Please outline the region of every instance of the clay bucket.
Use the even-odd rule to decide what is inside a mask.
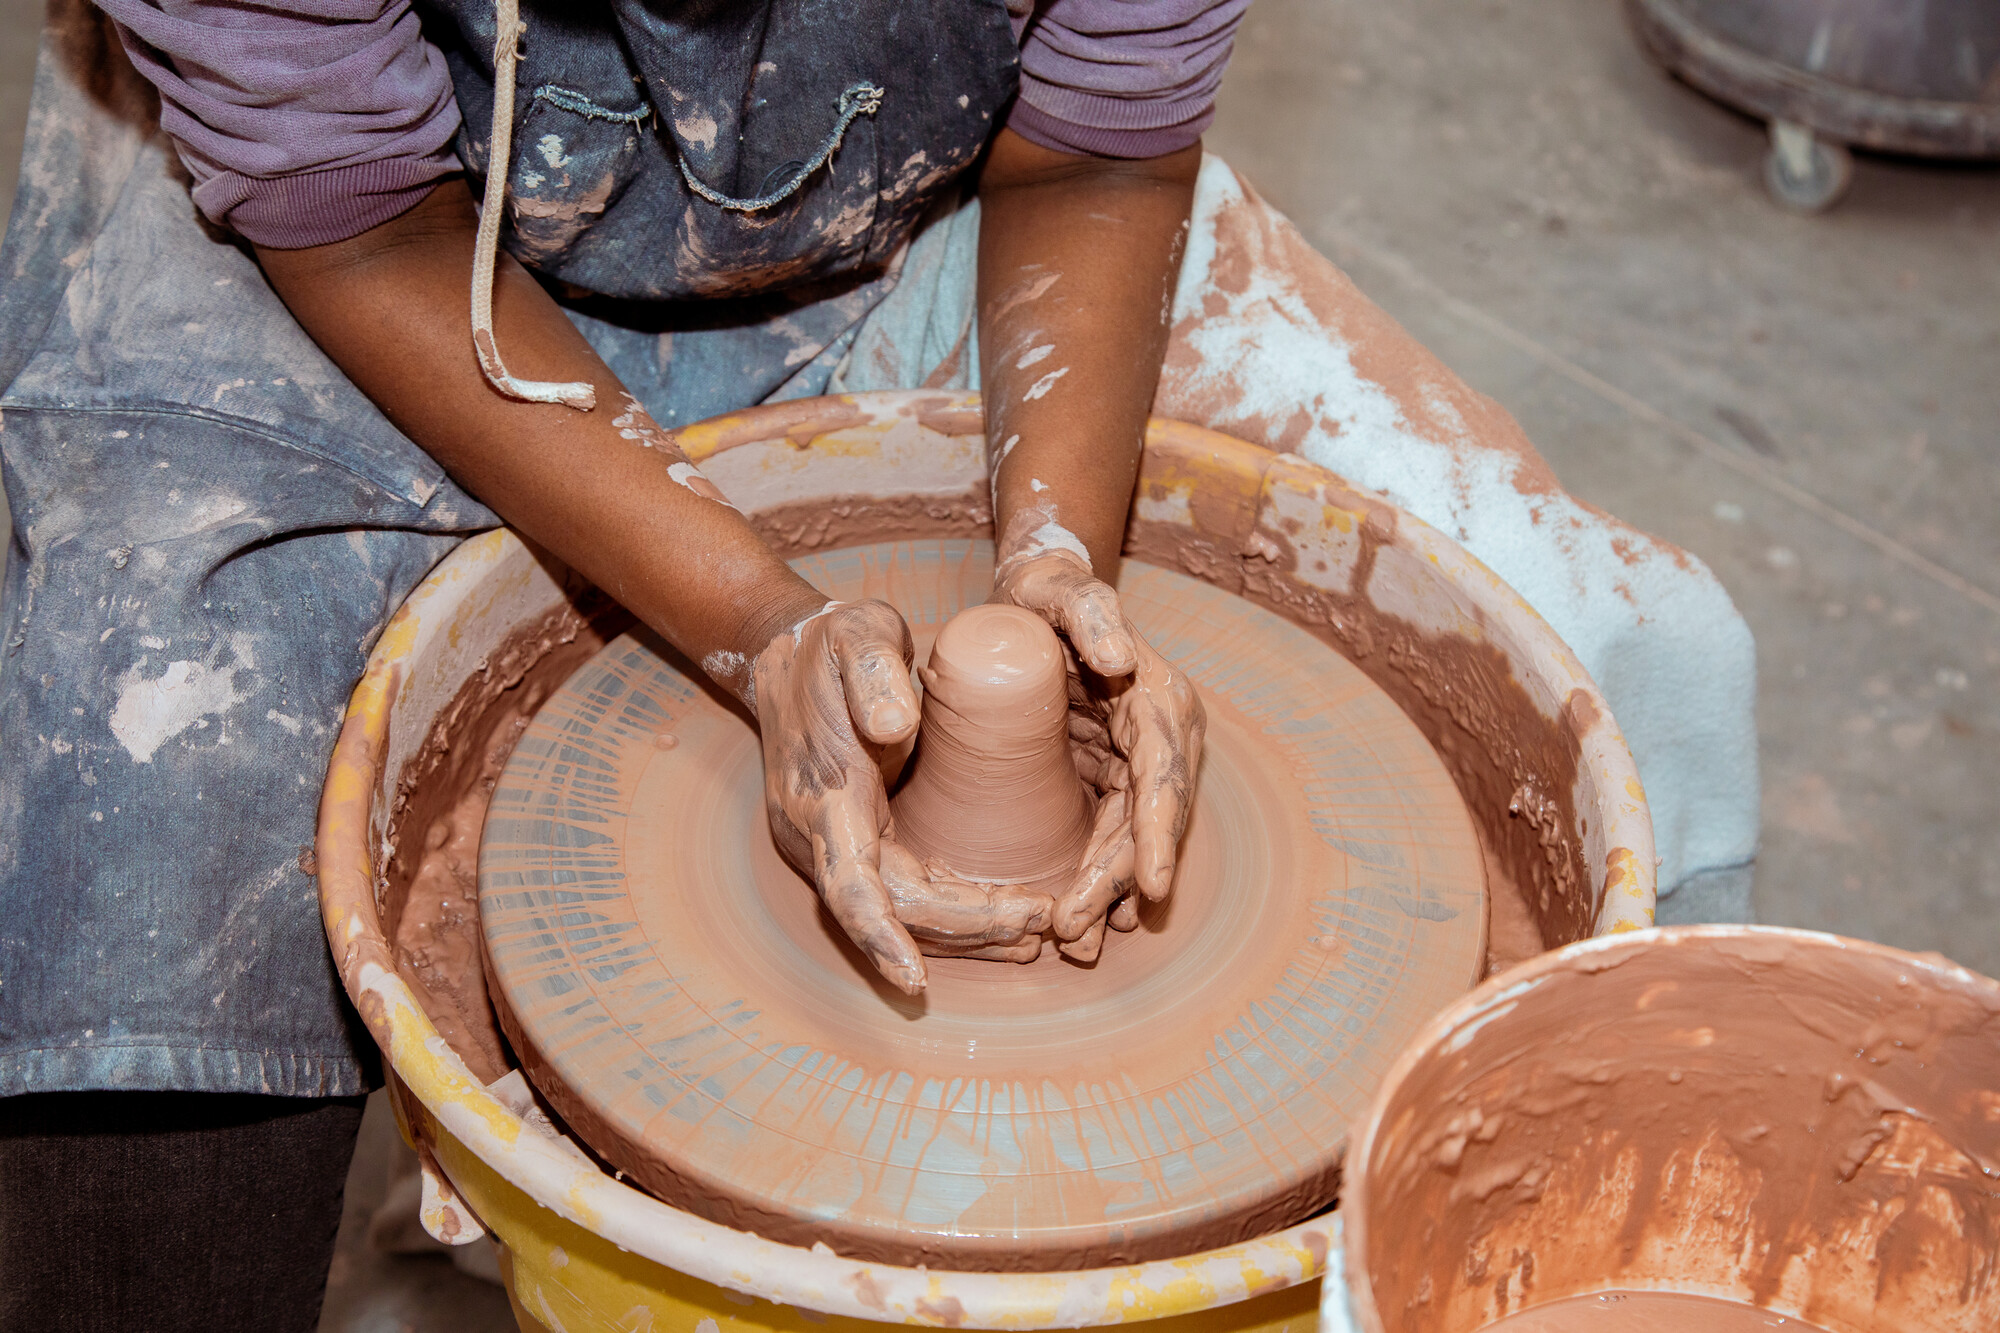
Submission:
[[[871,1321],[1030,1329],[1162,1320],[1161,1331],[1306,1328],[1341,1227],[1338,1212],[1212,1253],[1119,1268],[1039,1274],[924,1271],[842,1259],[829,1250],[782,1246],[671,1208],[624,1184],[522,1118],[518,1104],[475,1080],[398,974],[384,924],[408,887],[388,875],[414,755],[480,680],[516,673],[539,653],[583,660],[617,628],[592,617],[593,590],[504,529],[469,540],[438,566],[386,627],[350,704],[324,793],[317,843],[324,920],[343,981],[387,1059],[398,1120],[426,1163],[425,1224],[447,1240],[496,1235],[523,1327],[567,1330],[807,1330]],[[1497,866],[1521,883],[1550,944],[1649,925],[1655,896],[1651,825],[1633,761],[1597,690],[1571,652],[1513,590],[1449,539],[1322,469],[1181,422],[1152,422],[1127,550],[1247,595],[1322,636],[1360,664],[1417,717],[1455,775]],[[977,395],[895,392],[788,402],[712,420],[683,432],[684,446],[782,552],[800,554],[861,529],[870,540],[991,535]]]
[[[2000,984],[1939,958],[1809,931],[1748,926],[1686,926],[1582,942],[1504,970],[1440,1014],[1399,1056],[1351,1140],[1343,1198],[1347,1310],[1358,1333],[1474,1333],[1499,1317],[1567,1297],[1619,1291],[1670,1291],[1738,1302],[1838,1333],[1971,1333],[2000,1328],[2000,1091]],[[1613,1096],[1630,1112],[1602,1111]]]

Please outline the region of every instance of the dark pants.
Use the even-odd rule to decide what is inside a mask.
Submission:
[[[179,1333],[308,1333],[316,1327],[341,1213],[345,1178],[363,1113],[364,1097],[324,1099],[168,1092],[84,1092],[39,1094],[0,1099],[0,1333]]]

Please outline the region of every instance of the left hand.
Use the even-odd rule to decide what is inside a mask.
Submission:
[[[1031,961],[1039,955],[1053,906],[1048,895],[1017,885],[982,885],[958,879],[938,867],[926,866],[893,839],[893,823],[878,763],[881,747],[907,739],[915,729],[919,706],[906,669],[912,648],[907,627],[895,609],[880,601],[829,604],[775,635],[755,660],[752,699],[764,754],[766,807],[774,843],[787,861],[812,881],[827,909],[883,976],[910,995],[925,987],[928,972],[919,954]]]
[[[1157,902],[1171,891],[1179,842],[1188,817],[1205,726],[1204,709],[1188,677],[1156,652],[1124,615],[1116,591],[1095,577],[1086,563],[1066,550],[1055,548],[1005,559],[996,571],[994,598],[1037,613],[1068,640],[1074,659],[1070,686],[1072,751],[1081,773],[1100,794],[1096,822],[1077,876],[1056,901],[1052,924],[1066,954],[1083,962],[1097,957],[1106,925],[1130,931],[1138,921],[1132,889]]]
[[[961,879],[938,863],[924,863],[890,836],[881,841],[880,874],[898,920],[916,942],[922,954],[934,957],[968,957],[1026,963],[1039,958],[1054,907],[1050,895],[1020,885],[980,883]]]

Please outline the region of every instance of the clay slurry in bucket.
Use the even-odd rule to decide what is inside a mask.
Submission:
[[[1118,590],[1135,627],[1200,690],[1208,730],[1174,891],[1085,966],[1049,950],[1025,965],[932,957],[929,988],[913,999],[882,982],[772,845],[764,815],[759,742],[751,723],[656,639],[617,639],[554,693],[523,734],[495,791],[480,850],[480,910],[497,1010],[528,1074],[578,1134],[642,1188],[706,1218],[790,1243],[934,1269],[1045,1270],[1177,1256],[1273,1231],[1325,1208],[1336,1193],[1344,1136],[1399,1047],[1480,972],[1486,895],[1477,838],[1451,777],[1410,719],[1354,665],[1303,628],[1210,584],[1127,559]],[[991,589],[992,543],[951,537],[849,547],[794,562],[831,599],[884,598],[907,617],[922,664],[947,624]],[[1022,829],[1049,844],[1063,835],[1076,787]],[[945,651],[930,693],[947,700]],[[912,785],[940,755],[918,756]],[[1015,861],[995,875],[1040,873]]]
[[[1877,1333],[1989,1333],[2000,1328],[2000,1098],[2000,985],[1940,959],[1815,933],[1768,927],[1672,927],[1585,941],[1508,970],[1449,1008],[1399,1059],[1359,1128],[1344,1187],[1349,1282],[1362,1327],[1378,1333],[1643,1333],[1671,1329]]]

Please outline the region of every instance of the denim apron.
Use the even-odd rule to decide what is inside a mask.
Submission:
[[[0,1095],[75,1089],[175,1089],[327,1096],[361,1092],[375,1080],[373,1048],[342,995],[321,933],[310,850],[319,788],[346,699],[381,628],[407,593],[459,539],[497,523],[336,370],[284,310],[244,248],[200,221],[145,84],[129,69],[105,20],[77,0],[58,0],[43,39],[20,185],[0,261],[0,465],[14,529],[0,605]],[[503,243],[562,294],[577,325],[662,423],[825,390],[864,316],[894,288],[901,248],[981,150],[1014,91],[1018,56],[1001,0],[640,4],[529,5]],[[466,124],[458,147],[475,175],[486,170],[493,18],[482,5],[451,0],[419,8],[449,62]],[[814,163],[838,125],[838,151]]]

